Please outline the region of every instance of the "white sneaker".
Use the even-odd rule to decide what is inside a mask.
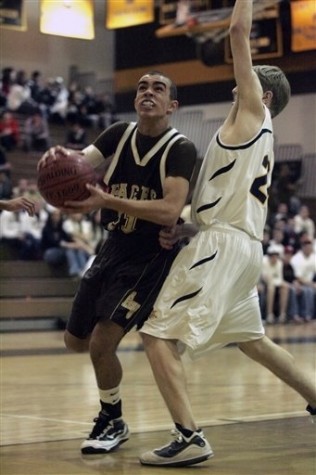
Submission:
[[[190,437],[185,437],[179,430],[173,430],[172,435],[176,438],[170,443],[160,448],[145,453],[139,458],[142,465],[150,465],[176,467],[180,467],[200,463],[210,458],[214,455],[212,450],[202,431],[202,430],[195,431]]]
[[[127,424],[122,420],[118,420],[102,421],[102,417],[95,418],[96,423],[93,430],[87,439],[82,443],[81,448],[82,454],[100,454],[110,452],[129,439],[129,430]]]

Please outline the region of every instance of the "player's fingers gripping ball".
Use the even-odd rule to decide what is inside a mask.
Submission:
[[[37,185],[39,191],[46,202],[56,207],[63,207],[65,201],[81,201],[87,199],[90,195],[90,191],[86,188],[86,184],[96,185],[98,177],[93,167],[83,158],[82,154],[75,152],[71,152],[66,156],[57,154],[56,159],[48,162],[46,166],[41,168],[38,171]]]

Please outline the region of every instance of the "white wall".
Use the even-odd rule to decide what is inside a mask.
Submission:
[[[80,72],[95,72],[97,79],[111,79],[113,75],[113,49],[114,36],[113,32],[105,29],[105,0],[94,1],[95,9],[95,40],[70,39],[52,35],[42,34],[39,30],[40,9],[38,0],[26,0],[27,32],[4,29],[0,29],[0,69],[11,66],[17,69],[24,69],[28,74],[35,70],[39,70],[43,73],[43,77],[49,77],[62,76],[68,84],[69,66],[76,65]]]

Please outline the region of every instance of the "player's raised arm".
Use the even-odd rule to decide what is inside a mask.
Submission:
[[[262,88],[257,76],[254,72],[252,66],[252,62],[250,40],[250,35],[252,26],[253,10],[253,0],[236,0],[233,10],[230,27],[230,41],[232,53],[234,70],[234,75],[238,90],[238,106],[246,106],[263,116],[262,107]]]

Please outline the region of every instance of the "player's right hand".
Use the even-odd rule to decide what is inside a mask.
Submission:
[[[70,150],[60,145],[56,145],[56,146],[49,148],[42,156],[39,161],[37,165],[37,170],[41,170],[40,169],[45,167],[50,163],[53,161],[57,160],[57,156],[60,160],[60,158],[65,158],[69,155],[70,151]]]
[[[168,250],[172,249],[174,244],[179,240],[178,230],[178,226],[177,225],[173,227],[164,227],[160,230],[159,237],[159,242],[161,247]]]

